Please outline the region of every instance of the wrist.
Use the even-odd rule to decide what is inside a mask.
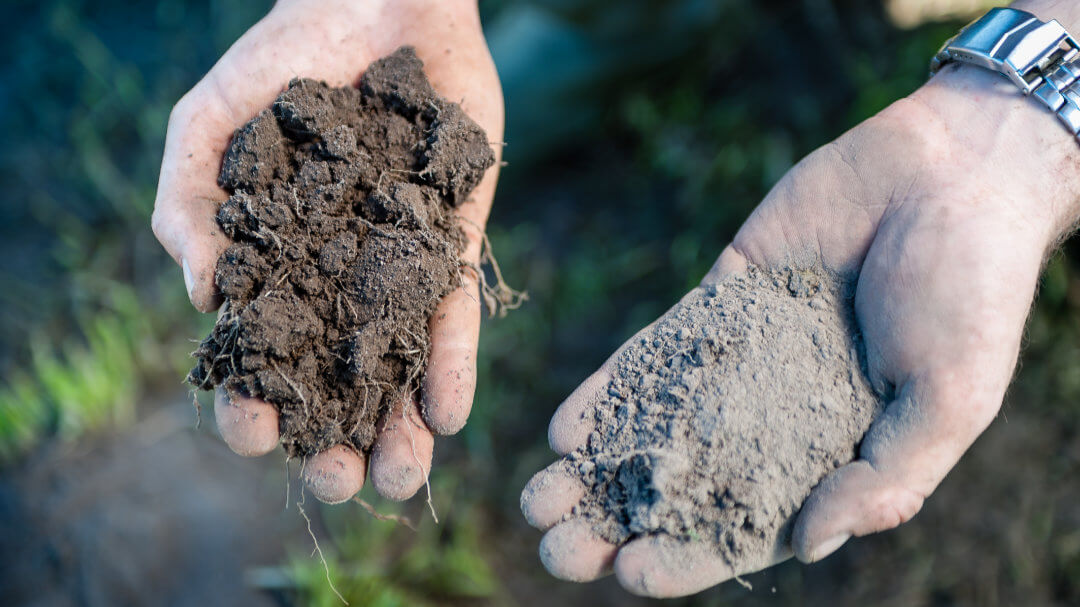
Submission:
[[[952,64],[948,66],[909,97],[927,110],[927,124],[921,126],[933,132],[943,156],[939,161],[955,169],[958,175],[985,176],[986,199],[972,204],[988,206],[978,211],[1013,214],[1043,231],[1047,246],[1057,241],[1080,217],[1080,142],[1065,129],[1056,116],[1035,100],[1025,96],[1011,83],[997,74],[979,67]]]

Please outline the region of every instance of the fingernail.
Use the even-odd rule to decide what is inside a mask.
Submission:
[[[828,556],[842,546],[852,535],[844,533],[832,537],[818,544],[811,552],[811,562],[816,562]]]
[[[192,294],[194,286],[194,279],[189,265],[187,259],[181,258],[182,271],[186,289],[189,296],[189,299],[192,298]]]

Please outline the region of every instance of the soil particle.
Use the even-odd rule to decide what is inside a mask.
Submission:
[[[663,535],[685,542],[706,542],[739,574],[763,568],[788,544],[791,524],[812,488],[829,472],[855,458],[857,445],[884,404],[866,380],[863,347],[854,320],[851,283],[819,270],[750,270],[718,285],[694,291],[619,356],[606,396],[595,408],[597,427],[585,446],[569,454],[560,465],[584,481],[587,491],[574,516],[583,517],[602,538],[619,546],[638,536]]]
[[[365,452],[372,447],[378,415],[417,389],[425,369],[429,345],[428,320],[441,298],[459,285],[464,237],[454,215],[495,159],[484,131],[455,104],[438,96],[430,85],[412,48],[405,47],[371,65],[357,87],[332,88],[322,82],[296,78],[271,106],[234,133],[218,181],[231,195],[220,207],[217,222],[233,242],[218,259],[216,281],[226,300],[221,317],[195,353],[198,361],[187,380],[202,389],[217,386],[262,398],[278,408],[283,446],[290,455],[307,456],[343,442]]]

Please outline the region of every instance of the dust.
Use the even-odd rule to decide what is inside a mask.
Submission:
[[[862,342],[853,317],[853,283],[819,270],[768,271],[751,267],[746,273],[691,293],[657,324],[633,342],[617,359],[614,376],[595,410],[597,426],[585,446],[567,455],[560,465],[584,481],[587,491],[571,516],[585,518],[602,538],[619,546],[636,537],[659,534],[712,547],[738,574],[763,568],[786,549],[794,518],[813,487],[829,472],[854,459],[860,440],[884,405],[867,380]]]

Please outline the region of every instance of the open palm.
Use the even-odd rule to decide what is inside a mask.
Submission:
[[[1023,328],[1044,256],[1072,219],[1077,191],[1076,143],[1044,112],[994,77],[976,70],[951,68],[923,88],[805,158],[784,177],[749,218],[703,282],[706,286],[751,264],[766,267],[817,263],[838,273],[858,276],[854,310],[865,341],[870,382],[891,401],[864,438],[857,459],[833,472],[816,487],[795,520],[789,547],[771,557],[778,562],[793,553],[804,562],[821,559],[848,539],[897,526],[909,519],[998,412],[1018,354]],[[628,591],[653,596],[676,596],[696,592],[747,571],[733,571],[724,559],[702,544],[684,544],[665,536],[639,537],[620,547],[606,543],[582,520],[568,516],[586,488],[554,467],[537,474],[526,489],[525,517],[547,533],[540,548],[546,566],[556,576],[584,582],[613,570]],[[551,422],[549,437],[553,449],[562,455],[584,444],[592,428],[591,405],[608,383],[614,356],[563,403]]]
[[[414,46],[436,91],[450,100],[460,102],[465,112],[485,129],[491,141],[501,141],[503,125],[502,95],[497,76],[483,37],[475,3],[460,1],[434,3],[406,1],[352,2],[341,0],[283,0],[233,45],[207,75],[177,103],[170,117],[152,225],[160,241],[181,266],[192,303],[202,312],[213,311],[222,301],[213,281],[217,258],[229,243],[215,221],[218,204],[228,196],[216,183],[222,158],[234,130],[268,106],[294,76],[325,80],[332,86],[355,85],[368,64],[406,44]],[[370,477],[377,490],[386,497],[405,500],[423,485],[429,471],[434,433],[451,434],[462,428],[469,413],[475,386],[475,364],[480,312],[476,281],[466,277],[464,286],[446,296],[430,320],[431,348],[421,403],[400,403],[381,420],[370,463]],[[278,415],[268,403],[240,396],[232,399],[219,390],[214,408],[223,439],[241,455],[262,455],[278,444]],[[304,467],[306,482],[316,497],[329,503],[347,500],[362,487],[368,468],[365,456],[341,444],[311,458]],[[479,231],[487,219],[497,178],[495,166],[475,189],[471,200],[458,209],[467,238],[466,261],[479,263],[481,242]]]

